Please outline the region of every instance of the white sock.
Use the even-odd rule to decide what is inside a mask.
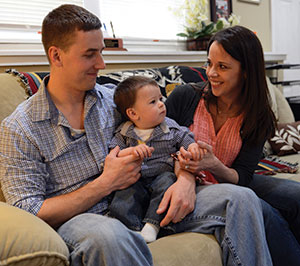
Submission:
[[[157,237],[160,227],[156,225],[150,223],[146,223],[141,231],[141,234],[145,241],[148,243],[155,241]]]

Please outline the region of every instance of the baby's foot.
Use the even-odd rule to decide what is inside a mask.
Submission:
[[[147,243],[150,243],[156,240],[160,227],[156,225],[150,223],[146,223],[141,231],[141,234],[144,239]]]

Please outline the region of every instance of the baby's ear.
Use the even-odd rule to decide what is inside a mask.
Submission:
[[[134,109],[135,108],[128,108],[126,111],[126,113],[130,120],[134,122],[134,121],[138,120],[139,116],[138,115]]]

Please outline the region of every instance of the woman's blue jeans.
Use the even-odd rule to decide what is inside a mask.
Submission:
[[[300,182],[284,179],[268,176],[258,175],[254,175],[252,182],[247,186],[250,188],[262,199],[269,203],[270,205],[279,210],[283,217],[289,222],[290,228],[294,234],[300,244]]]

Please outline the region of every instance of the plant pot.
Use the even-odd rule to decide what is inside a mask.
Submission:
[[[209,39],[210,41],[211,36],[206,36],[195,39],[188,39],[187,42],[187,50],[192,51],[206,51],[208,47]]]

